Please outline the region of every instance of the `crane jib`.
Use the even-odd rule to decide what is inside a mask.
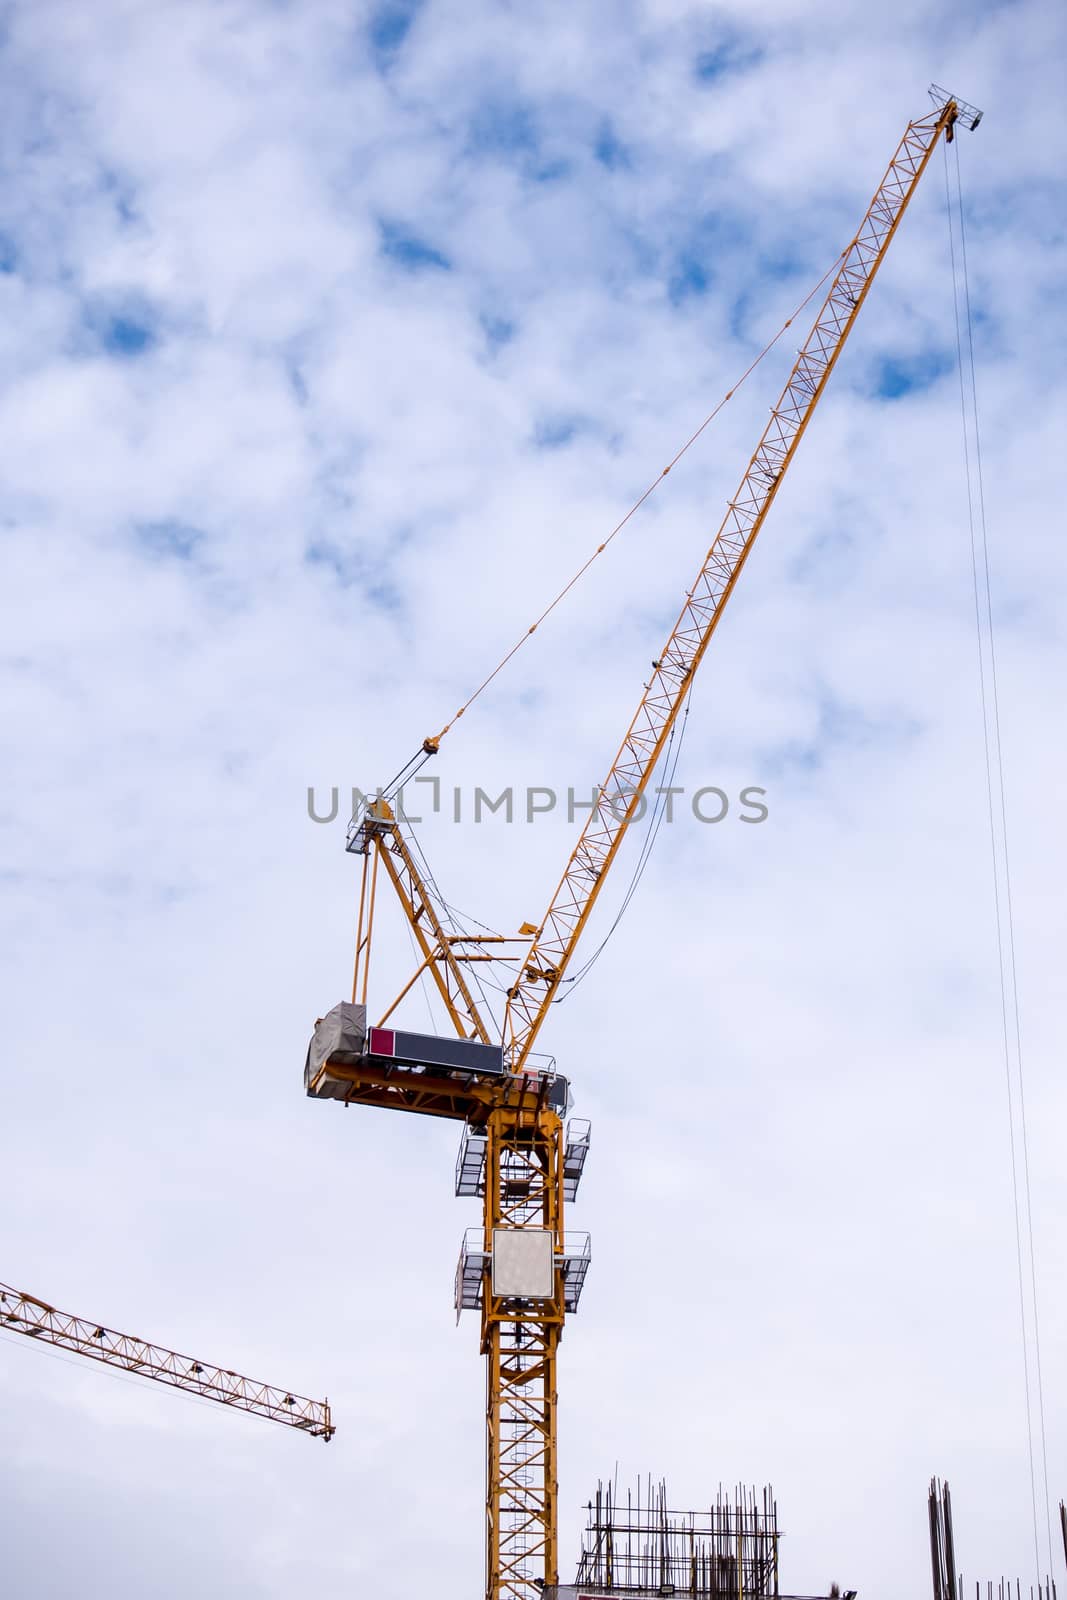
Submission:
[[[960,121],[973,129],[981,116],[975,109],[948,97],[930,115],[910,123],[839,267],[736,492],[682,606],[679,618],[655,660],[652,675],[541,923],[508,994],[505,1027],[513,1067],[521,1069],[545,1019],[630,822],[638,808],[714,632],[901,219],[941,135]]]

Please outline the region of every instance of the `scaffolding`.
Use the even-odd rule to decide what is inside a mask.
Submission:
[[[595,1500],[590,1502],[576,1581],[577,1591],[610,1594],[722,1597],[726,1600],[776,1600],[779,1595],[779,1533],[776,1504],[771,1489],[737,1488],[730,1498],[720,1485],[716,1501],[705,1512],[670,1511],[665,1483],[653,1485],[650,1479],[622,1501],[611,1484],[598,1486]]]

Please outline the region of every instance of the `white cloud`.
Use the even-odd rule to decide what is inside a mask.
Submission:
[[[299,1078],[309,1026],[349,982],[356,880],[340,832],[306,820],[305,788],[385,780],[454,709],[657,472],[843,247],[930,75],[987,109],[981,131],[962,140],[1013,849],[1052,1494],[1066,1485],[1061,1078],[1063,562],[1056,471],[1063,420],[1061,13],[1051,6],[752,7],[425,5],[375,53],[365,12],[334,4],[128,4],[16,6],[9,19],[0,290],[7,478],[4,567],[7,1279],[79,1312],[332,1400],[340,1430],[329,1450],[0,1341],[9,1420],[3,1518],[13,1593],[107,1595],[476,1592],[481,1577],[481,1377],[473,1328],[451,1328],[450,1278],[466,1211],[449,1205],[451,1130],[305,1102]],[[570,1074],[596,1141],[575,1224],[594,1231],[594,1268],[560,1358],[563,1574],[576,1554],[579,1510],[599,1474],[653,1470],[694,1505],[720,1482],[774,1480],[786,1528],[785,1587],[815,1593],[835,1577],[872,1600],[926,1584],[925,1480],[949,1475],[967,1578],[1033,1566],[984,789],[955,372],[888,401],[879,377],[953,348],[942,169],[918,196],[708,658],[693,699],[679,781],[769,788],[767,825],[665,826],[629,916],[543,1038]],[[660,493],[444,745],[444,786],[596,782],[782,378],[787,348],[742,391]],[[448,897],[494,925],[538,917],[569,844],[567,823],[459,828],[429,822],[426,846]],[[380,251],[390,224],[451,263],[422,269]],[[142,352],[108,349],[102,320],[130,312],[151,335]],[[629,880],[626,862],[589,936],[595,949]],[[571,418],[582,424],[553,449],[535,440]]]

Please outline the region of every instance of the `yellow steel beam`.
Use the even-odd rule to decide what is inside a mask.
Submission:
[[[664,646],[653,664],[653,673],[546,912],[509,993],[505,1040],[514,1066],[520,1067],[528,1056],[623,839],[627,825],[634,818],[706,650],[891,241],[939,139],[957,121],[956,101],[950,100],[936,112],[910,123],[847,251],[736,492]]]
[[[300,1430],[328,1441],[335,1431],[328,1402],[312,1400],[151,1343],[57,1309],[35,1297],[0,1284],[0,1328],[13,1331],[97,1361]]]
[[[563,1125],[554,1110],[497,1106],[488,1115],[484,1211],[485,1251],[490,1258],[497,1229],[546,1229],[552,1236],[554,1261],[552,1293],[548,1299],[520,1300],[495,1296],[489,1269],[483,1295],[482,1346],[487,1362],[486,1600],[536,1600],[544,1586],[558,1582],[557,1511],[557,1352],[565,1315],[562,1257],[564,1242],[563,1165]]]

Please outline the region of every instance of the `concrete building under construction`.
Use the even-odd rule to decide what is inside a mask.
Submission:
[[[707,1510],[683,1512],[670,1510],[665,1484],[647,1481],[622,1499],[612,1484],[600,1485],[589,1507],[575,1584],[546,1587],[546,1600],[597,1600],[603,1596],[658,1597],[691,1595],[726,1600],[800,1600],[780,1590],[778,1512],[772,1489],[737,1488],[730,1497],[720,1485],[716,1500]],[[856,1600],[855,1591],[848,1591],[843,1600]]]

